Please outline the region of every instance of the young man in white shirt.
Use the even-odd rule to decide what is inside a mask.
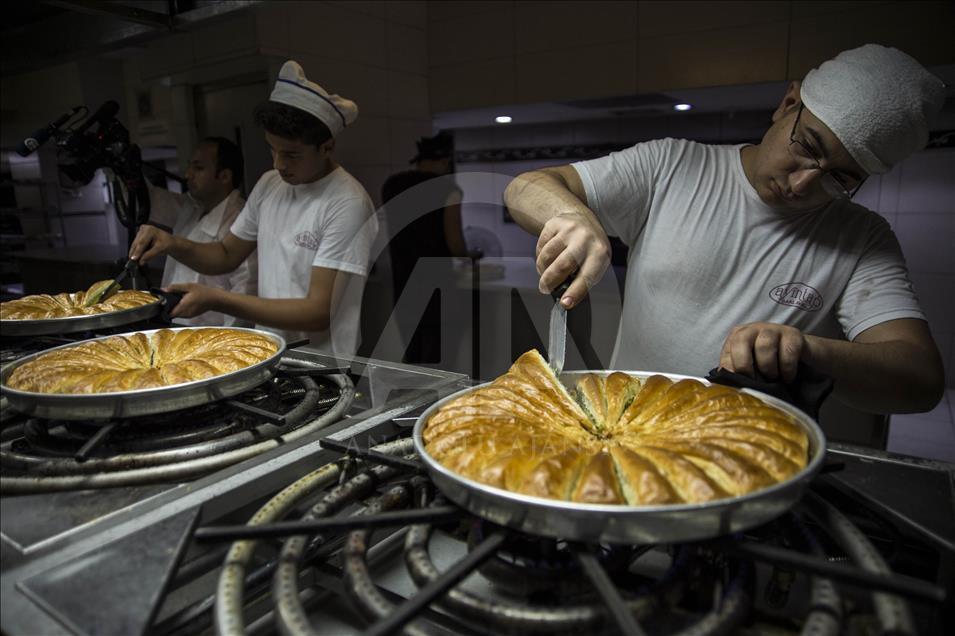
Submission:
[[[904,53],[874,44],[845,52],[810,72],[803,82],[793,82],[773,116],[773,124],[758,145],[716,146],[671,139],[651,141],[599,159],[526,173],[511,182],[504,197],[516,221],[538,235],[537,260],[541,292],[548,292],[576,271],[576,278],[560,302],[573,308],[607,269],[610,253],[607,233],[619,236],[631,247],[623,311],[611,367],[704,375],[712,367],[792,381],[799,360],[835,378],[835,395],[854,408],[871,413],[930,411],[944,391],[941,358],[911,287],[897,240],[883,218],[849,200],[868,174],[880,174],[926,144],[929,122],[944,102],[944,84]]]
[[[172,315],[189,317],[213,310],[252,321],[260,327],[276,331],[289,339],[308,337],[312,347],[328,354],[350,356],[357,350],[360,307],[372,242],[378,230],[373,202],[359,182],[333,160],[334,136],[357,118],[357,106],[349,100],[327,93],[322,87],[308,80],[301,66],[291,60],[282,67],[269,101],[257,107],[255,117],[272,151],[274,168],[260,178],[227,236],[219,242],[196,243],[147,226],[140,230],[131,248],[129,257],[144,260],[165,252],[198,271],[212,275],[232,271],[258,246],[258,296],[241,295],[195,284],[173,285],[168,290],[186,293]]]
[[[243,160],[240,149],[230,140],[220,137],[210,137],[202,140],[195,149],[185,172],[188,193],[180,194],[152,186],[147,180],[150,197],[150,222],[171,228],[173,234],[197,242],[209,242],[223,240],[246,202],[239,190],[243,173]],[[197,283],[242,294],[255,295],[257,282],[257,259],[254,251],[233,273],[213,276],[203,275],[171,257],[166,259],[161,286],[167,287],[175,283]],[[237,318],[215,311],[209,311],[192,318],[176,318],[175,323],[193,326],[237,325]]]

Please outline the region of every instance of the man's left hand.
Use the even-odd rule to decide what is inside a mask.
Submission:
[[[758,369],[765,377],[772,380],[781,379],[785,382],[794,381],[800,359],[808,362],[810,352],[806,335],[796,328],[780,324],[764,322],[757,322],[737,326],[733,328],[724,342],[720,356],[720,366],[730,371],[751,376],[755,375],[754,369]]]
[[[218,297],[219,289],[195,283],[180,283],[170,285],[162,290],[183,294],[182,298],[169,315],[173,318],[192,318],[213,309]]]

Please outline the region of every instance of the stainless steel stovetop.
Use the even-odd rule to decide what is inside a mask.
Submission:
[[[698,544],[639,546],[574,546],[508,532],[462,513],[449,523],[447,507],[424,476],[414,471],[410,433],[416,415],[437,399],[469,384],[463,376],[379,361],[351,360],[357,399],[342,420],[229,467],[186,482],[0,497],[0,627],[5,634],[63,634],[402,633],[619,633],[625,624],[593,580],[609,583],[648,633],[680,633],[689,626],[746,633],[871,633],[889,626],[898,633],[931,633],[955,624],[938,599],[955,593],[955,474],[953,466],[835,444],[830,449],[827,469],[794,514],[739,536]],[[197,528],[304,518],[342,520],[349,529],[253,542],[201,542],[194,537]],[[352,515],[420,508],[443,511],[444,521],[406,523],[369,533]],[[419,609],[410,606],[494,540],[488,561],[462,579],[454,593],[441,592]],[[862,535],[864,550],[824,537]],[[336,362],[303,351],[291,355],[330,366]],[[395,457],[394,465],[366,454],[372,446]],[[816,536],[802,552],[794,551],[803,531]],[[864,585],[897,583],[894,595]]]
[[[216,520],[242,519],[248,509],[332,456],[319,446],[319,437],[357,438],[374,442],[399,434],[392,418],[423,408],[437,399],[467,385],[466,376],[419,367],[361,358],[338,360],[304,349],[288,352],[287,359],[312,365],[348,368],[355,392],[354,400],[343,417],[305,435],[277,436],[270,447],[247,459],[205,475],[163,483],[140,483],[91,489],[20,494],[23,476],[6,479],[16,487],[0,492],[0,629],[8,634],[103,633],[140,633],[150,624],[175,565],[185,526]]]

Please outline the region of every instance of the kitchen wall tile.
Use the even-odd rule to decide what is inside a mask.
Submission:
[[[569,46],[573,47],[636,39],[636,3],[616,1],[589,1],[584,5],[576,2],[556,1],[520,1],[515,4],[514,25],[516,54],[546,51],[563,50]]]
[[[617,143],[622,141],[620,131],[619,120],[613,119],[606,120],[596,120],[572,123],[574,124],[570,127],[573,134],[573,143],[578,144],[602,144]]]
[[[406,162],[416,154],[416,142],[422,137],[431,135],[431,122],[426,120],[419,121],[411,120],[393,119],[390,123],[390,156],[392,164],[397,165],[404,163],[406,171],[412,167]]]
[[[360,165],[376,165],[382,163],[382,158],[390,156],[390,122],[386,117],[366,115],[359,117],[355,123],[344,130],[336,138],[335,158],[348,170],[355,168]]]
[[[939,344],[943,357],[943,363],[945,367],[946,386],[951,390],[948,393],[953,417],[953,425],[955,425],[955,401],[953,401],[952,390],[955,390],[955,332],[947,339],[948,345],[947,353],[944,348],[945,342],[943,341]]]
[[[389,111],[389,92],[385,89],[389,84],[389,71],[382,68],[351,62],[331,59],[321,56],[293,50],[294,57],[303,67],[307,77],[319,84],[330,93],[341,95],[356,102],[359,109],[359,123],[366,115],[387,116]]]
[[[258,46],[255,17],[252,13],[246,13],[235,18],[213,23],[193,33],[193,48],[196,61],[201,63],[232,56],[245,52],[253,52]]]
[[[160,76],[184,69],[194,64],[193,39],[191,32],[173,34],[149,43],[143,59],[143,80],[153,80]]]
[[[869,177],[865,182],[857,194],[853,197],[852,201],[869,209],[875,211],[879,211],[879,205],[881,190],[881,177],[877,175]],[[890,217],[883,214],[881,215],[891,222]]]
[[[909,213],[898,215],[896,232],[911,272],[950,273],[955,272],[955,252],[952,248],[955,243],[955,214],[949,215]]]
[[[501,125],[485,129],[487,144],[485,148],[493,149],[510,148],[525,148],[531,146],[535,130],[547,124],[536,124],[518,127],[514,127],[509,125]]]
[[[365,188],[377,208],[381,206],[381,188],[387,178],[393,173],[390,165],[370,164],[358,164],[351,166],[346,166],[346,170],[356,178]]]
[[[419,74],[423,76],[428,74],[427,42],[423,34],[420,30],[400,24],[388,23],[386,27],[387,47],[388,56],[387,61],[388,68]]]
[[[294,18],[290,22],[290,46],[295,51],[301,51],[331,59],[371,65],[383,68],[387,65],[385,22],[382,18],[346,7],[316,2],[296,3]],[[361,37],[354,36],[361,33]]]
[[[931,327],[945,333],[955,330],[955,273],[950,273],[935,274],[917,271],[910,271],[910,276],[922,308],[925,312]]]
[[[902,171],[901,166],[896,166],[887,173],[879,176],[880,184],[880,190],[878,206],[878,211],[894,225],[894,221],[898,210],[900,180]]]
[[[637,91],[643,92],[694,87],[758,83],[785,79],[786,68],[788,23],[784,22],[774,22],[753,26],[738,27],[659,37],[647,37],[639,40],[637,58]]]
[[[500,10],[502,5],[512,6],[513,2],[505,1],[489,2],[482,0],[443,0],[436,2],[428,2],[428,18],[431,23],[443,23],[447,21],[470,17],[486,13],[493,13]],[[436,25],[429,28],[442,28]]]
[[[955,149],[941,149],[918,152],[901,164],[901,172],[899,192],[898,209],[900,214],[915,213],[936,213],[945,214],[955,217]]]
[[[431,118],[427,78],[423,76],[395,71],[388,71],[388,114],[393,117],[410,119],[427,120]]]
[[[634,81],[636,73],[636,46],[634,42],[620,42],[611,44],[585,47],[567,48],[557,51],[516,55],[516,98],[518,102],[531,102],[633,94],[637,91]]]
[[[424,30],[427,26],[428,8],[428,3],[424,0],[391,0],[385,3],[386,11],[385,16],[389,21],[402,24],[413,27],[420,30]]]
[[[791,2],[792,12],[792,17],[798,19],[836,13],[863,13],[879,6],[889,4],[887,0],[815,0],[811,2]]]
[[[433,66],[442,66],[452,64],[512,56],[514,48],[513,8],[510,3],[488,2],[491,10],[453,19],[444,20],[428,29],[428,50],[429,64]]]
[[[388,2],[385,0],[326,0],[327,4],[337,6],[352,11],[362,12],[377,17],[386,17],[388,13],[387,8]]]
[[[721,129],[720,138],[721,143],[736,143],[745,141],[758,143],[772,124],[771,111],[758,110],[756,111],[739,111],[724,113],[721,118],[720,125]]]
[[[947,388],[947,396],[951,413],[953,427],[955,427],[955,405],[952,401],[955,397],[955,329],[950,325],[943,330],[932,329],[932,335],[941,355],[945,374],[945,384]]]
[[[264,3],[259,5],[254,13],[258,43],[261,48],[278,52],[289,50],[290,38],[290,13],[279,3]]]
[[[840,52],[872,41],[899,48],[926,65],[948,64],[952,62],[950,32],[955,21],[955,2],[894,2],[871,7],[867,10],[846,12],[836,19],[831,15],[791,20],[789,62],[786,77],[796,79],[801,78],[810,70]]]
[[[639,8],[638,19],[638,31],[641,38],[702,31],[722,28],[788,20],[790,16],[789,2],[773,1],[747,1],[743,0],[718,2],[700,1],[676,1],[670,0],[652,1],[642,0],[636,4]]]
[[[513,103],[515,99],[514,70],[513,58],[502,58],[432,67],[430,74],[430,97],[432,112]]]
[[[455,129],[454,133],[455,151],[466,151],[483,149],[493,147],[492,136],[492,129],[484,128]]]

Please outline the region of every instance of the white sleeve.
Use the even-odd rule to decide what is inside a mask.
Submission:
[[[371,248],[378,231],[377,217],[371,199],[365,196],[348,198],[336,203],[325,216],[321,226],[316,228],[320,241],[313,262],[313,266],[338,270],[362,276],[367,276]]]
[[[272,178],[278,175],[271,171],[266,173],[258,180],[241,211],[230,228],[230,232],[240,239],[248,241],[257,241],[258,227],[260,215],[260,207],[265,194],[269,189]]]
[[[632,246],[646,221],[653,195],[654,183],[673,139],[644,142],[600,158],[572,164],[582,180],[589,208],[593,210],[609,235],[618,236],[627,246]]]
[[[877,217],[868,229],[864,249],[844,291],[837,301],[836,314],[848,340],[854,340],[862,331],[887,321],[904,318],[926,319],[909,278],[903,254],[897,239],[886,221]]]

